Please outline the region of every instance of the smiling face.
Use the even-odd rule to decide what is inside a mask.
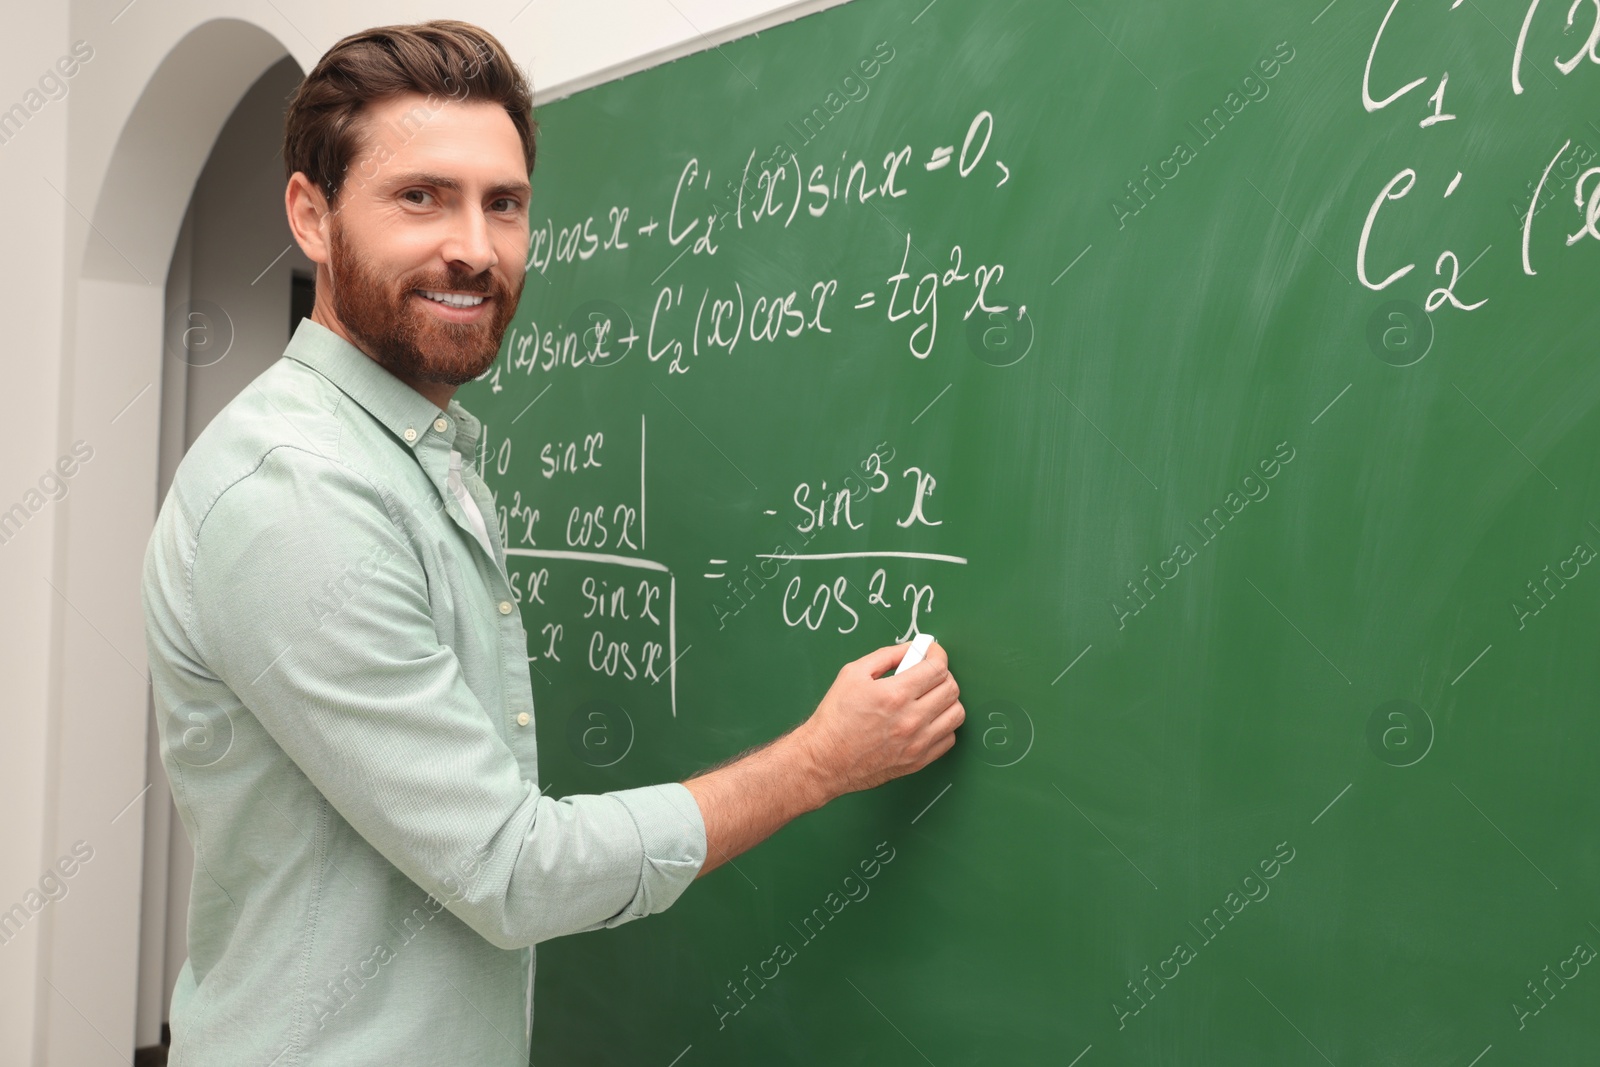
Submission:
[[[407,94],[369,104],[363,111],[364,134],[332,211],[317,209],[326,202],[301,173],[291,179],[288,210],[303,249],[319,266],[314,320],[342,335],[397,377],[443,407],[458,386],[480,375],[492,364],[522,292],[529,235],[529,190],[521,142],[505,109],[495,103],[443,101]]]

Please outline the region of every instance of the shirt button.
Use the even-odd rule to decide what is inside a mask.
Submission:
[[[404,438],[408,443],[416,441],[418,435],[415,429],[407,427],[403,434]]]
[[[448,424],[447,420],[441,417],[434,422],[433,426],[435,430],[441,433],[445,432],[448,428]]]
[[[530,715],[526,712],[521,712],[517,717],[517,722],[519,726],[527,727],[531,720]]]
[[[497,607],[502,615],[508,615],[512,612],[513,608],[512,604],[508,601],[501,601]]]

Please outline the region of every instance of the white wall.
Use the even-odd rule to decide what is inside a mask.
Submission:
[[[293,242],[284,211],[281,147],[285,103],[304,74],[295,60],[287,55],[262,75],[235,108],[218,137],[193,192],[166,279],[164,349],[161,370],[157,496],[163,496],[185,451],[222,407],[281,356],[290,336],[291,270],[313,271],[313,265]],[[152,704],[147,730],[146,780],[153,783],[143,801],[144,843],[136,1045],[158,1045],[176,979],[186,957],[186,917],[195,860],[176,811],[154,741],[157,736]]]
[[[532,0],[520,10],[500,0],[439,5],[391,2],[78,0],[26,5],[9,0],[0,52],[0,113],[17,103],[32,111],[0,150],[4,261],[0,281],[12,302],[2,363],[24,424],[0,453],[0,513],[20,502],[76,440],[86,441],[95,454],[67,483],[67,497],[38,507],[0,549],[0,676],[8,687],[0,707],[0,912],[22,903],[27,922],[0,950],[0,1067],[132,1061],[148,790],[146,680],[138,566],[156,506],[164,383],[162,334],[168,271],[200,172],[235,106],[262,74],[288,55],[305,70],[339,37],[371,25],[439,17],[463,18],[492,30],[532,75],[540,101],[842,1],[676,0]],[[93,859],[64,881],[66,896],[30,914],[27,895],[78,840],[93,848]],[[81,39],[92,49],[56,101],[26,94]],[[238,388],[230,369],[209,379],[217,388]]]
[[[9,393],[21,403],[26,427],[0,450],[0,512],[19,502],[58,456],[63,294],[67,280],[66,217],[71,209],[49,186],[65,191],[67,130],[65,101],[50,102],[0,149],[0,187],[13,204],[29,208],[4,212],[0,286],[17,300],[0,353]],[[37,884],[46,855],[47,751],[51,632],[60,602],[51,588],[59,507],[48,503],[0,548],[0,638],[0,675],[6,686],[0,708],[0,911],[20,902],[26,889]],[[36,918],[13,940],[0,946],[0,1064],[26,1064],[40,998],[41,927]],[[62,51],[69,21],[65,9],[40,8],[0,36],[1,108],[9,108]]]

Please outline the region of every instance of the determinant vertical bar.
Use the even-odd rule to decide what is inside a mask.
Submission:
[[[676,649],[675,626],[676,583],[675,576],[669,576],[669,679],[672,715],[676,718]]]
[[[645,447],[646,433],[645,416],[641,413],[641,464],[640,483],[641,487],[640,496],[641,500],[640,509],[640,543],[641,551],[645,548],[646,541],[645,508],[645,500],[646,496],[645,487]]]

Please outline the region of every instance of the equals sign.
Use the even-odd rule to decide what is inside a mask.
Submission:
[[[875,293],[870,292],[863,294],[860,304],[855,305],[855,309],[863,309],[875,306],[876,297]]]
[[[708,573],[703,576],[709,579],[716,579],[726,577],[724,572]],[[717,559],[711,559],[709,562],[712,566],[725,565],[728,561]]]
[[[934,171],[946,167],[950,162],[953,155],[954,145],[934,149],[932,159],[925,166],[926,171]]]

